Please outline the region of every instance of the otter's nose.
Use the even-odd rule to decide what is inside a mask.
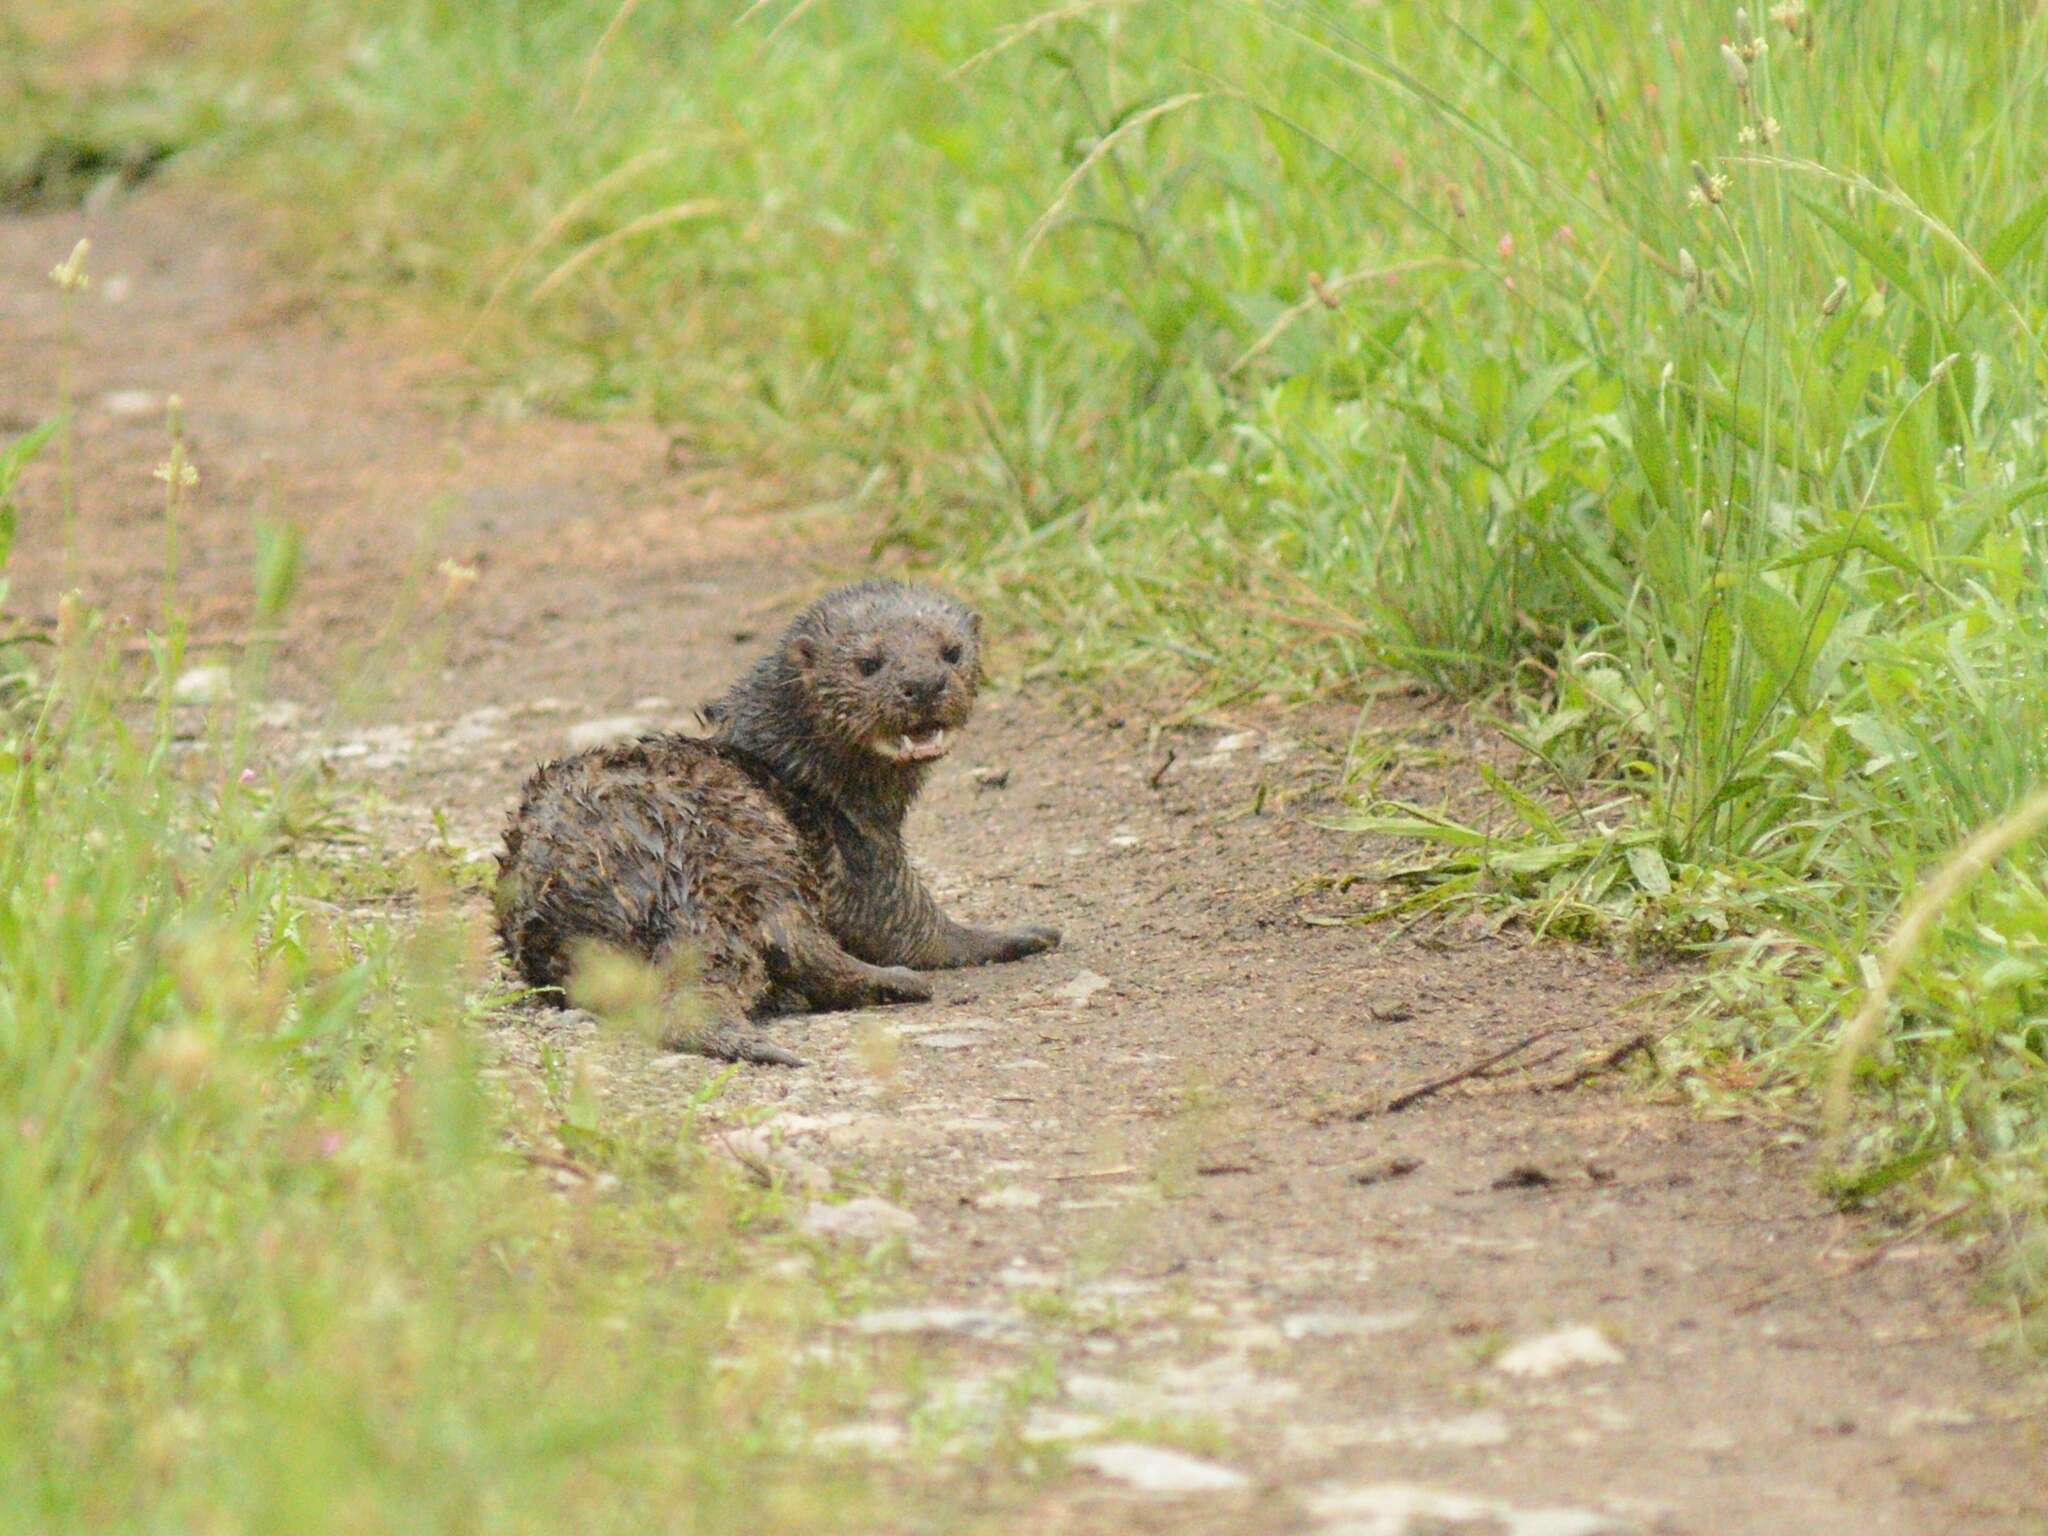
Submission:
[[[900,681],[900,692],[906,702],[915,705],[929,705],[937,701],[945,688],[946,680],[942,674],[929,673],[906,677]]]

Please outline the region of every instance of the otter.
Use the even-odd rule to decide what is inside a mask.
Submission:
[[[982,679],[980,615],[933,589],[875,580],[834,591],[802,612],[750,672],[701,712],[711,735],[654,734],[545,763],[530,777],[505,832],[496,885],[497,934],[515,971],[538,992],[563,993],[586,945],[612,946],[658,966],[676,991],[695,981],[702,1019],[676,1006],[663,1043],[727,1060],[799,1066],[801,1058],[769,1041],[758,1022],[773,1013],[929,1000],[932,984],[919,972],[1016,960],[1057,946],[1055,927],[982,928],[944,915],[908,859],[903,820],[928,773],[969,717]]]

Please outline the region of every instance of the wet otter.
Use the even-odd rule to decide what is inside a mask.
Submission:
[[[1056,946],[1054,927],[976,928],[948,919],[910,865],[900,829],[927,772],[969,716],[981,678],[979,615],[934,590],[878,580],[835,591],[799,615],[766,657],[705,711],[709,740],[664,733],[554,761],[533,773],[506,831],[497,884],[498,934],[513,965],[534,988],[564,989],[583,945],[607,944],[673,970],[695,965],[707,1024],[675,1027],[669,1043],[726,1059],[799,1065],[799,1058],[769,1043],[752,1020],[794,1006],[826,1009],[929,999],[925,970],[1015,960]]]

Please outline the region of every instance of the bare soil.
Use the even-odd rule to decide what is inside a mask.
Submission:
[[[912,845],[962,915],[1063,923],[1065,947],[1026,964],[941,977],[932,1005],[775,1022],[806,1070],[746,1069],[713,1109],[794,1171],[873,1193],[914,1217],[901,1306],[849,1328],[844,1347],[928,1350],[966,1401],[1030,1375],[1042,1475],[1021,1485],[943,1474],[959,1507],[914,1529],[1174,1533],[2007,1533],[2048,1531],[2048,1445],[2039,1375],[1988,1348],[1999,1320],[1973,1295],[1970,1252],[1845,1218],[1813,1191],[1811,1154],[1794,1128],[1698,1115],[1640,1062],[1560,1092],[1542,1086],[1660,1020],[1635,1004],[1659,979],[1587,949],[1442,926],[1402,933],[1312,922],[1356,906],[1314,877],[1371,868],[1389,850],[1319,829],[1341,740],[1328,719],[1263,712],[1160,732],[1147,715],[999,688],[913,818]],[[0,221],[0,433],[24,429],[56,406],[65,320],[47,270],[89,232],[95,283],[75,308],[82,535],[75,579],[91,598],[148,625],[162,576],[162,397],[182,394],[202,477],[183,535],[181,584],[204,662],[246,639],[251,518],[288,515],[309,530],[309,577],[282,641],[278,751],[314,749],[379,794],[393,837],[427,837],[438,813],[455,841],[483,852],[530,765],[582,736],[683,722],[807,598],[860,565],[860,530],[831,508],[807,513],[649,424],[580,424],[499,414],[430,338],[340,328],[262,267],[251,222],[191,188],[153,187],[106,210]],[[579,1015],[522,1013],[502,1031],[507,1056],[531,1060],[544,1040],[584,1057],[631,1112],[668,1116],[718,1068],[601,1036]],[[1456,713],[1399,700],[1375,717],[1411,741],[1408,794],[1451,792],[1483,737]],[[31,485],[10,612],[48,620],[67,575],[51,463]],[[846,1439],[905,1481],[925,1475],[894,1449],[904,1404],[884,1397]],[[1597,1357],[1545,1374],[1517,1373],[1518,1346],[1570,1328]],[[1515,1058],[1393,1113],[1356,1113],[1549,1030]],[[1195,1449],[1153,1477],[1130,1444]],[[478,571],[466,591],[434,569],[447,556]]]

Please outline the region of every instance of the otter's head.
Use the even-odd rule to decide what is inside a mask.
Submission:
[[[980,619],[959,602],[928,588],[877,580],[837,590],[803,611],[749,673],[702,712],[718,737],[770,767],[783,780],[869,821],[899,822],[932,763],[944,756],[971,712],[981,677]]]
[[[924,765],[943,757],[971,713],[981,677],[980,616],[953,599],[932,589],[891,582],[869,582],[835,591],[802,613],[782,636],[779,659],[796,682],[813,731],[843,754],[900,766]]]

